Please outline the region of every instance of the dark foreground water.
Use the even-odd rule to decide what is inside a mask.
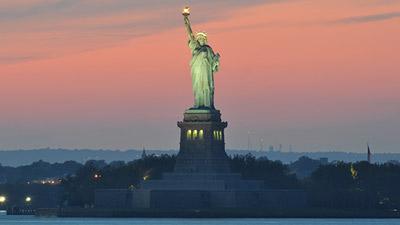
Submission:
[[[108,219],[86,218],[39,218],[31,216],[0,216],[0,225],[215,225],[291,225],[400,225],[400,219],[143,219],[139,218],[119,219]]]

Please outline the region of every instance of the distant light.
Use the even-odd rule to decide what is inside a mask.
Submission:
[[[357,179],[358,173],[358,172],[353,166],[353,164],[351,164],[350,172],[353,179]]]
[[[4,196],[0,196],[0,203],[2,203],[6,202],[6,197]]]
[[[101,174],[94,174],[94,178],[97,179],[101,178]]]
[[[144,182],[145,181],[150,177],[147,175],[143,177]]]
[[[25,202],[29,203],[30,202],[32,201],[32,198],[28,196],[25,198]]]

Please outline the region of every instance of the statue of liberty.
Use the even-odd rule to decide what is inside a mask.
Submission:
[[[214,104],[214,73],[218,71],[219,67],[219,61],[220,55],[214,53],[212,49],[207,43],[207,35],[203,32],[199,32],[194,35],[192,31],[189,19],[190,12],[189,11],[189,7],[185,7],[182,13],[184,17],[185,26],[188,34],[189,40],[189,47],[192,53],[192,58],[190,63],[191,69],[192,84],[193,88],[194,98],[194,108],[204,108],[215,109]]]

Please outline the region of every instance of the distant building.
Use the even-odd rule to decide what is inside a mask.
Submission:
[[[274,146],[272,145],[269,146],[269,151],[274,151]]]
[[[147,157],[146,151],[144,147],[142,153],[141,158],[143,159]]]
[[[368,163],[371,163],[371,151],[369,146],[367,143],[367,159]]]
[[[325,165],[329,164],[328,158],[327,157],[324,157],[320,158],[320,163],[321,165]]]

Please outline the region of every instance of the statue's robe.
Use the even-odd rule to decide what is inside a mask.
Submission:
[[[194,104],[194,108],[202,108],[204,107],[214,109],[214,79],[213,74],[218,70],[219,62],[219,57],[216,56],[210,46],[206,45],[201,46],[196,40],[189,40],[189,46],[191,50],[192,54],[192,59],[190,63],[191,68],[192,82],[193,89],[195,102]]]

